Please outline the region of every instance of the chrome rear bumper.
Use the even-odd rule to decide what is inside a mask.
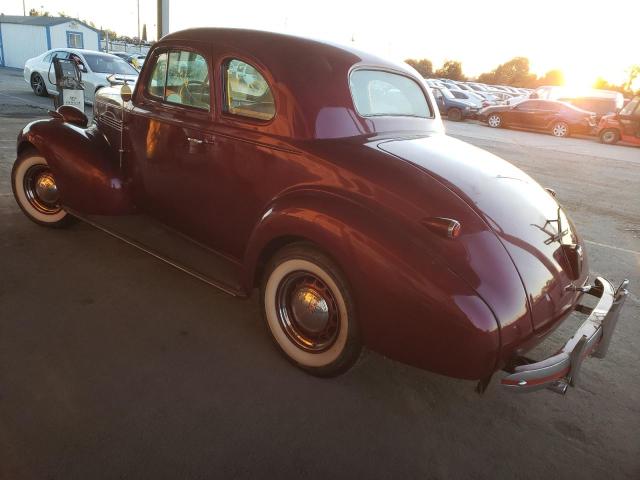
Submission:
[[[589,316],[558,353],[541,361],[533,362],[527,359],[521,359],[525,364],[516,366],[509,371],[509,375],[500,380],[503,387],[513,392],[528,392],[546,388],[561,394],[565,394],[569,386],[575,386],[583,360],[590,355],[602,359],[606,354],[622,307],[628,293],[626,288],[629,282],[625,280],[616,290],[607,279],[597,277],[594,285],[580,288],[585,293],[599,298],[596,306],[591,308],[580,305],[575,309]]]

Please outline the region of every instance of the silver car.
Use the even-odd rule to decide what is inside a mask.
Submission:
[[[76,61],[80,69],[85,92],[85,102],[93,103],[95,92],[101,88],[111,85],[106,78],[114,74],[116,80],[122,81],[126,80],[135,83],[139,72],[127,62],[114,55],[88,50],[67,48],[50,50],[25,62],[24,73],[24,80],[30,84],[35,94],[39,96],[46,96],[57,93],[53,63],[53,58],[70,58]]]

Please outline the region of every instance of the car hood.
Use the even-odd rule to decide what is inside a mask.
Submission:
[[[564,245],[582,245],[573,225],[552,195],[518,168],[490,153],[442,134],[419,138],[382,141],[378,146],[381,150],[413,164],[440,182],[460,198],[483,219],[501,241],[519,273],[527,295],[534,329],[541,329],[564,316],[573,308],[577,297],[574,291],[566,289],[571,283],[582,284],[586,279],[588,270],[585,258],[579,254],[579,268],[572,267],[575,262],[569,263]],[[558,235],[558,220],[562,227],[563,235]]]

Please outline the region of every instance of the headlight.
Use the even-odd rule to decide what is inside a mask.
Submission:
[[[465,111],[469,111],[470,109],[469,105],[468,107],[467,105],[464,109]]]

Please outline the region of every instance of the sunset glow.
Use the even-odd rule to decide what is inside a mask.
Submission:
[[[391,3],[377,2],[327,0],[319,4],[289,0],[271,1],[245,0],[240,8],[235,2],[212,2],[205,0],[171,0],[170,27],[172,31],[198,26],[239,27],[276,31],[346,43],[395,59],[428,58],[437,69],[446,59],[461,60],[465,74],[472,77],[488,71],[516,56],[529,57],[532,72],[540,76],[552,69],[562,69],[568,86],[575,88],[589,88],[599,76],[617,85],[627,79],[625,71],[630,65],[640,63],[634,19],[640,18],[640,2],[610,0],[604,9],[600,3],[573,0],[559,1],[541,0],[533,4],[499,0],[472,1],[459,0],[455,5],[404,0]],[[97,27],[111,28],[121,34],[137,36],[135,1],[111,0],[108,7],[94,2],[79,3],[68,0],[26,0],[26,8],[42,8],[55,15],[60,11],[94,22]],[[155,34],[155,0],[140,0],[141,23],[147,23],[150,40]],[[1,9],[4,14],[22,14],[22,0],[4,0]],[[640,88],[640,78],[634,87]]]

